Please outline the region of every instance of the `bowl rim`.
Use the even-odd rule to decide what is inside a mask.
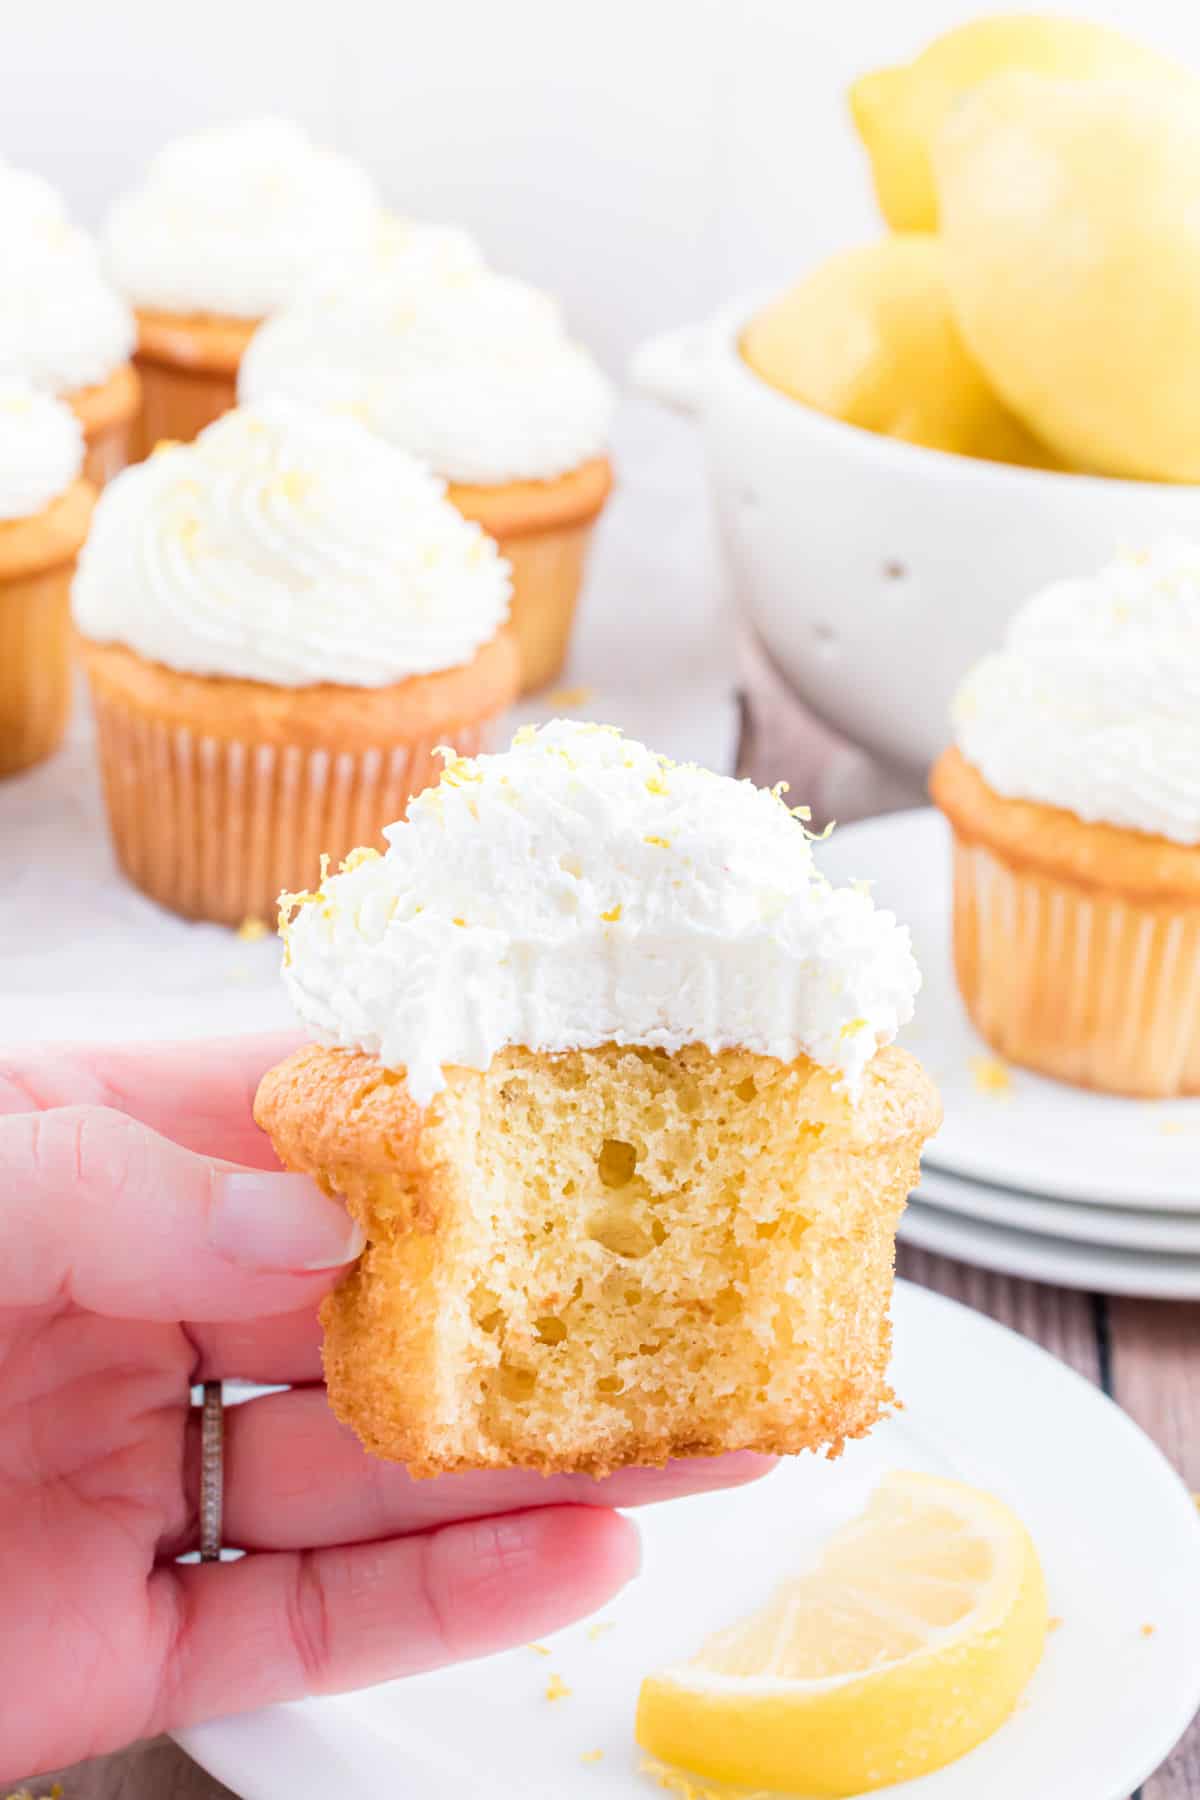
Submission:
[[[1067,470],[1037,469],[924,446],[880,434],[819,411],[773,387],[746,362],[738,347],[742,331],[760,308],[778,295],[777,289],[759,289],[723,304],[709,321],[710,351],[719,351],[727,374],[755,403],[770,408],[782,422],[786,418],[819,436],[831,438],[844,452],[888,465],[902,463],[954,481],[991,481],[1019,492],[1032,493],[1054,487],[1071,491],[1168,498],[1200,507],[1200,483],[1154,481]]]

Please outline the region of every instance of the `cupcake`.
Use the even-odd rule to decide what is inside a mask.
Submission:
[[[129,359],[136,339],[132,313],[105,279],[92,241],[70,221],[57,191],[39,176],[0,162],[0,238],[3,242],[3,277],[0,281],[0,380],[27,382],[63,399],[79,419],[85,438],[84,478],[100,487],[127,462],[139,400],[139,382]]]
[[[112,483],[100,502],[74,585],[73,609],[92,692],[110,824],[118,860],[130,879],[156,901],[186,916],[230,923],[274,914],[278,892],[318,880],[322,854],[340,860],[357,844],[374,840],[437,771],[436,747],[451,737],[474,748],[516,694],[516,655],[507,626],[509,574],[490,539],[456,513],[429,472],[349,419],[330,418],[285,402],[231,412],[188,446],[166,446]]]
[[[558,307],[550,298],[525,284],[484,271],[466,272],[456,279],[416,280],[409,270],[377,271],[371,280],[352,268],[340,289],[331,283],[272,318],[256,335],[243,363],[240,391],[246,401],[280,392],[353,414],[388,441],[420,457],[448,482],[452,503],[496,539],[513,569],[513,621],[521,653],[523,689],[546,685],[562,669],[591,533],[612,484],[607,446],[612,410],[611,385],[585,351],[568,337]]]
[[[23,383],[0,379],[0,776],[12,774],[45,758],[59,744],[68,718],[71,687],[69,593],[76,555],[86,536],[95,492],[81,476],[85,444],[78,419],[66,404]]]
[[[918,981],[906,931],[859,890],[835,890],[816,873],[807,834],[776,794],[658,757],[608,727],[562,723],[520,731],[507,754],[454,760],[388,836],[386,855],[366,853],[285,907],[285,977],[300,1016],[320,1039],[266,1075],[255,1110],[284,1164],[344,1196],[369,1238],[365,1254],[323,1309],[328,1397],[370,1451],[426,1474],[487,1466],[591,1471],[740,1448],[779,1452],[838,1447],[869,1428],[885,1405],[895,1227],[939,1111],[933,1087],[912,1057],[887,1043],[910,1014]]]
[[[378,200],[370,176],[351,159],[313,144],[296,124],[269,117],[203,130],[171,142],[154,157],[141,185],[115,203],[104,229],[104,253],[111,278],[137,312],[137,363],[143,379],[142,453],[162,439],[190,441],[201,429],[235,404],[238,364],[257,322],[287,303],[316,270],[366,248],[378,223]]]
[[[1003,650],[984,659],[964,682],[954,705],[955,743],[933,769],[931,795],[950,821],[954,843],[954,952],[958,983],[969,1014],[982,1035],[1007,1059],[1067,1082],[1119,1094],[1162,1097],[1200,1093],[1200,547],[1175,541],[1114,563],[1092,579],[1060,581],[1031,599],[1012,621]]]

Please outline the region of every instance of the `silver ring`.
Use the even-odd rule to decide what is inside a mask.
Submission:
[[[224,1467],[224,1431],[222,1382],[204,1382],[201,1415],[200,1530],[200,1562],[220,1561],[222,1542]]]

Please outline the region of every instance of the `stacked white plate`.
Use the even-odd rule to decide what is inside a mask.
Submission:
[[[1047,1080],[1000,1062],[974,1032],[959,1001],[951,964],[950,843],[945,824],[933,809],[920,809],[840,828],[816,853],[832,880],[869,879],[875,898],[909,924],[924,981],[915,1019],[900,1039],[921,1059],[941,1089],[946,1121],[925,1152],[922,1179],[904,1218],[900,1237],[911,1244],[1005,1273],[1100,1292],[1184,1299],[1200,1299],[1200,1100],[1156,1102],[1109,1097]]]

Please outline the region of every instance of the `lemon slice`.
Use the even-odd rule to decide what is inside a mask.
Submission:
[[[802,1794],[814,1800],[860,1794],[940,1768],[981,1742],[1009,1716],[1041,1656],[1048,1627],[1043,1574],[1031,1538],[1011,1511],[992,1496],[955,1481],[900,1471],[884,1478],[863,1513],[829,1540],[814,1570],[786,1583],[761,1611],[711,1637],[694,1659],[644,1680],[637,1715],[637,1741],[653,1756],[719,1782]]]

